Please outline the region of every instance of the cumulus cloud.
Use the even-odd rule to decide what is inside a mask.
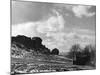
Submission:
[[[63,42],[64,41],[63,37],[67,34],[63,32],[57,32],[55,33],[49,33],[45,36],[49,37],[53,37],[54,40],[57,41]]]
[[[72,10],[75,15],[76,16],[80,18],[84,16],[89,17],[93,16],[94,14],[95,16],[95,12],[89,12],[89,10],[91,7],[92,6],[88,6],[78,5],[79,6],[74,6],[73,5]]]
[[[12,36],[22,35],[31,36],[29,37],[36,36],[35,27],[36,23],[29,22],[27,23],[23,23],[15,25],[12,25]]]
[[[59,51],[64,51],[68,52],[72,45],[75,44],[79,44],[83,47],[84,47],[89,44],[95,44],[95,34],[90,31],[92,30],[82,29],[83,30],[79,29],[70,29],[70,32],[61,32],[49,33],[45,36],[50,37],[51,37],[48,41],[48,39],[43,41],[43,45],[44,43],[48,48],[52,49],[56,47],[57,48],[61,50]],[[90,35],[91,32],[92,35]],[[88,30],[88,35],[87,33]]]
[[[81,5],[73,5],[59,4],[55,4],[54,6],[58,8],[62,11],[63,11],[63,9],[67,10],[66,14],[67,13],[68,15],[68,11],[72,11],[70,12],[74,13],[75,16],[79,18],[82,18],[83,16],[87,17],[91,17],[91,16],[95,15],[95,12],[90,12],[90,10],[92,7],[93,6]]]
[[[48,34],[50,32],[54,32],[61,31],[64,27],[64,20],[62,15],[61,15],[56,11],[52,13],[54,13],[57,14],[55,16],[53,15],[49,17],[47,17],[49,18],[41,21],[33,22],[31,22],[23,23],[15,25],[12,25],[12,35],[21,35],[19,34],[24,35],[31,36],[35,35],[35,32],[41,33],[45,33]]]
[[[82,41],[86,40],[86,42],[91,41],[89,40],[94,40],[95,38],[95,31],[94,31],[87,29],[74,28],[73,29],[72,27],[71,32],[67,33],[66,37],[67,37],[71,39],[82,40]]]
[[[56,15],[57,16],[52,16],[50,17],[45,21],[41,23],[42,24],[37,26],[37,31],[41,33],[45,33],[52,32],[61,31],[64,27],[64,20],[62,15],[60,15],[56,10],[55,12],[53,11]]]

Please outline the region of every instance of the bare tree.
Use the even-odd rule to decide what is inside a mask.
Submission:
[[[70,50],[70,53],[68,54],[71,54],[73,60],[73,64],[76,63],[77,59],[77,55],[80,51],[81,49],[79,44],[76,44],[72,46]]]

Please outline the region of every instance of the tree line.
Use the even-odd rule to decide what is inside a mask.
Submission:
[[[90,45],[86,45],[84,49],[81,48],[79,44],[76,44],[72,46],[69,53],[68,53],[67,57],[71,58],[72,60],[73,58],[73,64],[78,65],[90,65],[95,66],[96,64],[96,50],[95,46]]]

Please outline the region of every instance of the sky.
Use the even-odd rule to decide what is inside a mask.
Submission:
[[[37,2],[18,1],[12,1],[11,12],[11,20],[12,32],[12,36],[23,35],[25,35],[29,37],[33,37],[37,36],[42,38],[42,44],[43,44],[50,49],[58,48],[60,52],[68,52],[70,49],[72,45],[76,44],[80,44],[80,46],[84,48],[86,45],[90,44],[95,45],[95,38],[96,16],[96,6],[80,5],[71,4],[55,3]]]

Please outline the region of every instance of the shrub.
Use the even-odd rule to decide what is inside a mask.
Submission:
[[[59,50],[56,48],[54,48],[51,53],[51,54],[56,55],[58,55],[59,54]]]

